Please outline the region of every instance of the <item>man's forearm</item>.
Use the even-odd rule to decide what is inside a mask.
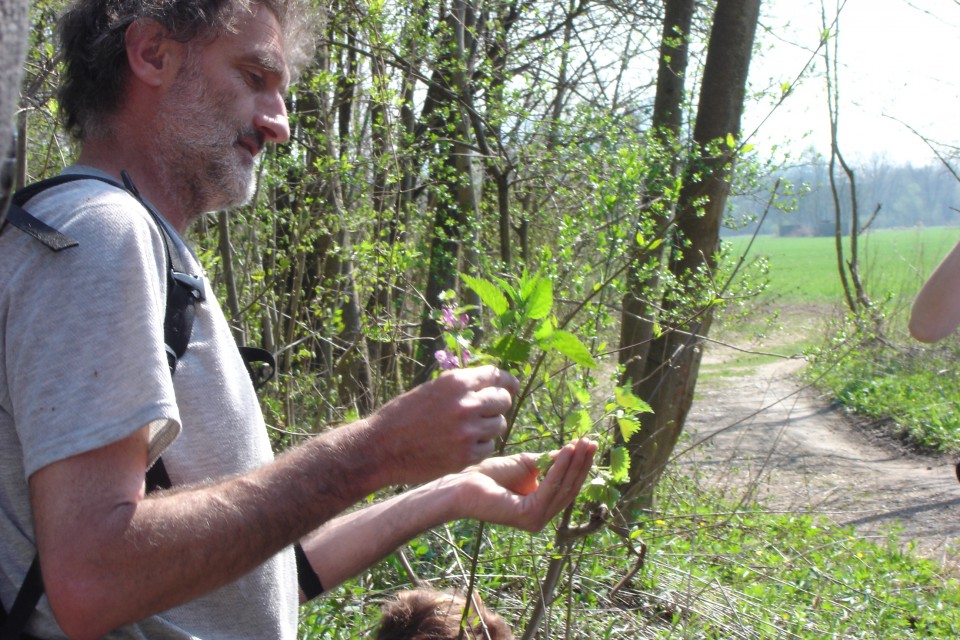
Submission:
[[[64,523],[39,523],[41,559],[52,573],[45,572],[47,592],[61,626],[73,637],[98,637],[110,630],[190,600],[234,580],[380,486],[377,474],[369,467],[373,452],[364,450],[364,422],[330,432],[279,458],[274,463],[251,473],[209,486],[181,489],[142,499],[116,499],[112,508],[98,515],[83,511],[92,508],[80,498],[74,506],[76,520],[88,525],[64,528]],[[129,453],[121,449],[140,446],[126,442],[116,444],[120,451],[101,450],[106,458],[93,462],[105,475],[90,482],[109,483],[118,471],[108,458],[128,459]],[[62,490],[64,485],[55,477],[43,479]]]
[[[445,522],[462,517],[457,508],[457,476],[447,476],[384,501],[335,518],[301,540],[302,547],[326,591],[357,575],[394,551],[403,544],[424,532]]]
[[[955,330],[960,322],[960,267],[960,244],[957,244],[938,266],[919,292],[912,308],[909,329],[912,336],[921,342],[935,342],[945,337]]]

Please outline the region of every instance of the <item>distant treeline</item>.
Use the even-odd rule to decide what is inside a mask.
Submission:
[[[871,228],[960,225],[960,182],[940,163],[921,166],[903,165],[895,166],[879,160],[854,169],[860,228],[872,221]],[[835,229],[834,198],[831,191],[828,164],[822,159],[764,178],[744,189],[730,200],[729,226],[724,235],[753,233],[765,209],[770,208],[760,233],[789,236],[813,236],[832,235]],[[843,231],[849,233],[851,214],[850,182],[838,167],[836,174]],[[769,207],[771,191],[779,176],[781,184],[773,206]]]

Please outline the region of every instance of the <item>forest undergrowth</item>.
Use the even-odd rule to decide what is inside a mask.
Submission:
[[[864,539],[852,529],[815,514],[787,511],[746,495],[750,492],[712,487],[682,465],[671,465],[660,484],[655,508],[621,531],[611,526],[579,541],[536,638],[919,638],[960,636],[960,582],[940,564],[915,554],[913,545],[892,528],[879,538]],[[372,638],[380,604],[395,591],[413,586],[412,574],[440,588],[465,588],[477,524],[462,521],[421,537],[367,575],[302,610],[301,638]],[[528,585],[542,580],[553,551],[553,531],[532,535],[490,526],[484,528],[481,559],[478,565],[478,591],[486,604],[505,616],[519,636],[534,607]],[[742,348],[741,354],[704,374],[701,386],[771,357],[809,351],[811,330],[825,316],[787,310],[786,322],[737,323],[738,332],[720,330],[714,338]],[[677,450],[692,444],[686,436]]]

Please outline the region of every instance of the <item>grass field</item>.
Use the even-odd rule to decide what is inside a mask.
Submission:
[[[869,296],[878,300],[890,295],[910,301],[925,279],[960,237],[960,226],[873,231],[860,238],[861,273]],[[785,305],[843,303],[834,238],[789,238],[770,236],[760,236],[754,240],[747,254],[747,260],[762,256],[769,259],[769,289],[763,296],[769,301]],[[750,237],[735,237],[728,240],[733,257],[742,255],[750,243]],[[843,238],[845,259],[849,259],[849,237]]]

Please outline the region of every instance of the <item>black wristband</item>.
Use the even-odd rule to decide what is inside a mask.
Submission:
[[[299,586],[308,601],[325,592],[319,577],[313,569],[300,544],[298,542],[294,547],[296,561]]]

